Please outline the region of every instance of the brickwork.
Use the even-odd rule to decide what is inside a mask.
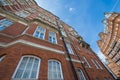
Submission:
[[[106,29],[105,31],[100,33],[99,35],[101,39],[101,40],[98,41],[98,45],[100,48],[102,52],[107,58],[108,62],[108,66],[113,73],[114,73],[117,78],[115,79],[119,79],[120,77],[120,24],[119,26],[120,20],[120,14],[118,13],[107,13],[104,15],[107,16],[108,15],[110,16],[106,18],[106,16],[105,18],[106,23],[103,24],[107,25],[105,28],[107,27],[107,31]]]
[[[30,55],[38,57],[40,60],[40,68],[38,71],[38,77],[34,79],[39,80],[48,80],[48,61],[51,60],[56,60],[61,63],[61,70],[63,77],[62,79],[53,79],[56,80],[80,80],[79,77],[86,77],[83,79],[88,80],[97,80],[97,79],[101,80],[105,80],[105,78],[109,80],[114,80],[113,78],[100,60],[90,47],[90,45],[84,41],[82,37],[70,26],[62,21],[56,16],[50,12],[40,7],[32,0],[29,2],[23,0],[16,2],[16,0],[14,2],[14,4],[12,4],[12,0],[8,0],[6,5],[1,4],[3,5],[0,7],[1,12],[0,13],[0,20],[4,19],[5,18],[10,20],[14,23],[3,30],[0,31],[0,80],[15,80],[14,75],[20,64],[22,57],[26,55]],[[38,38],[40,37],[35,37],[35,30],[36,30],[38,26],[45,28],[45,38],[43,39]],[[57,43],[53,43],[48,39],[50,39],[49,34],[50,30],[56,34],[56,39]],[[25,13],[24,12],[25,10],[26,14],[29,13],[29,15],[25,17],[26,16],[20,15]],[[21,11],[24,10],[22,14],[18,14],[14,13],[17,12]],[[78,69],[81,69],[83,73],[81,74],[78,73]],[[69,51],[70,47],[73,52],[72,55]],[[65,43],[69,43],[70,46],[67,49],[68,45]],[[94,62],[95,60],[95,63],[92,62],[92,58]],[[98,68],[96,68],[95,64],[96,64]],[[28,80],[32,80],[29,77]]]

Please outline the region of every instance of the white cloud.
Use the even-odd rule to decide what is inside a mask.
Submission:
[[[100,50],[97,52],[98,57],[103,61],[101,62],[106,62],[105,58],[106,60],[106,58],[102,53]]]
[[[76,9],[71,7],[70,7],[69,10],[71,12],[72,12]]]

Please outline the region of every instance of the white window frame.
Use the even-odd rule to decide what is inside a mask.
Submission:
[[[78,73],[79,78],[82,78],[80,77],[81,75],[78,73],[78,69],[82,75],[82,77],[84,78],[84,80],[86,80],[85,76],[82,70],[80,68],[77,69],[77,73]],[[80,76],[79,76],[80,75]],[[80,80],[81,80],[81,79]]]
[[[50,37],[51,36],[52,37],[52,41],[49,40],[49,38],[48,39],[48,41],[52,43],[57,44],[57,37],[55,32],[49,31],[49,37]],[[54,37],[53,35],[50,35],[51,32],[54,33]],[[55,43],[53,42],[53,38],[55,38]]]
[[[120,66],[120,59],[117,63],[118,66]]]
[[[86,57],[83,57],[89,68],[91,68],[91,66],[87,60]]]
[[[67,35],[65,31],[63,30],[61,30],[62,35],[66,37],[67,37]]]
[[[61,62],[58,62],[60,61],[53,59],[49,59],[51,60],[48,60],[48,80],[56,80],[54,79],[49,79],[49,61],[54,61],[59,63],[60,69],[61,74],[60,72],[61,75],[61,79],[57,79],[60,80],[64,80],[63,75]]]
[[[18,11],[20,12],[15,12],[16,15],[20,17],[25,18],[30,15],[30,13],[26,11]]]
[[[91,60],[97,69],[99,69],[99,68],[93,59],[91,59]]]
[[[1,56],[0,57],[0,62],[7,56],[5,55]]]
[[[33,57],[39,60],[37,73],[36,75],[36,79],[38,79],[40,67],[41,59],[38,57],[31,55],[26,55],[24,56],[23,55],[19,62],[16,69],[15,69],[14,73],[12,77],[13,80],[17,78],[14,78],[21,63],[24,57],[29,57]],[[35,78],[27,78],[27,80],[33,79]],[[23,79],[19,78],[17,79],[21,79],[21,80]],[[23,74],[22,73],[22,75],[23,75]]]
[[[100,69],[103,69],[101,65],[99,64],[97,60],[95,60]]]
[[[40,26],[37,26],[36,30],[34,32],[33,36],[36,37],[35,35],[38,30],[39,34],[37,38],[42,39],[40,38],[39,38],[41,33],[45,34],[43,35],[43,39],[42,40],[46,39],[45,38],[46,29]],[[44,32],[43,32],[37,29],[39,28],[39,27],[44,29]]]
[[[0,26],[1,24],[4,29],[1,29],[0,31],[1,31],[10,26],[14,23],[13,22],[5,18],[0,20]],[[5,21],[9,22],[9,24],[6,24]]]
[[[74,54],[73,50],[70,44],[71,43],[66,42],[66,46],[68,51],[70,54]]]

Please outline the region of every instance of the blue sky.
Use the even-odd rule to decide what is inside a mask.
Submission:
[[[107,12],[120,12],[120,0],[37,0],[35,1],[39,4],[38,5],[47,10],[51,12],[57,16],[62,20],[74,28],[75,28],[75,29],[83,38],[86,42],[90,44],[92,49],[102,58],[103,58],[103,57],[97,45],[96,41],[100,39],[98,35],[101,31],[102,32],[104,27],[102,21],[104,18],[104,13]]]

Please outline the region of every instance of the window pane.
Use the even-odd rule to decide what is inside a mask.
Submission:
[[[3,20],[0,20],[0,30],[3,30],[7,27],[13,24],[10,20],[5,19],[1,19]]]
[[[53,78],[56,79],[57,79],[57,73],[55,72],[53,72]]]
[[[39,26],[38,26],[34,34],[34,36],[40,39],[44,39],[45,31],[45,29]]]
[[[36,63],[34,63],[33,70],[36,71],[38,67],[38,64]]]
[[[52,79],[52,75],[49,71],[48,76],[49,77],[47,78]]]
[[[6,27],[2,25],[0,25],[0,31],[5,29]]]
[[[38,71],[32,71],[30,79],[31,78],[36,78],[37,72]]]
[[[31,70],[32,67],[32,63],[28,62],[26,69],[29,70]]]
[[[44,37],[44,34],[42,32],[39,37],[41,39],[45,38]]]
[[[39,32],[37,30],[34,36],[37,37],[39,36]]]
[[[29,16],[30,13],[26,11],[18,11],[20,12],[15,12],[15,13],[17,16],[25,18],[25,17]]]
[[[23,73],[23,78],[29,78],[30,71],[29,70],[25,70],[24,75]]]
[[[59,71],[58,75],[58,79],[61,79],[61,73]]]
[[[53,32],[49,32],[49,41],[56,44],[57,43],[56,34]]]
[[[86,80],[84,75],[81,69],[78,69],[77,72],[80,80]]]
[[[19,69],[20,67],[20,69],[24,69],[26,64],[25,62],[21,62]]]
[[[48,66],[48,79],[52,80],[57,79],[63,79],[62,76],[62,70],[60,69],[61,65],[59,62],[55,61],[49,61]]]
[[[49,41],[52,42],[52,38],[53,37],[49,36]]]
[[[14,77],[12,78],[24,79],[22,78],[28,79],[35,78],[36,80],[37,77],[37,73],[40,71],[38,69],[39,65],[38,67],[39,63],[39,59],[32,57],[23,57],[23,58],[16,72]]]
[[[41,27],[37,27],[38,32],[39,31],[42,31],[42,28]]]
[[[70,43],[66,43],[66,48],[67,46],[68,51],[70,54],[74,54],[72,49]]]
[[[29,62],[29,63],[33,63],[34,58],[32,57],[30,57]]]
[[[35,63],[39,63],[39,60],[37,59],[35,59]]]
[[[15,78],[21,78],[23,71],[22,69],[18,69],[16,73]]]

